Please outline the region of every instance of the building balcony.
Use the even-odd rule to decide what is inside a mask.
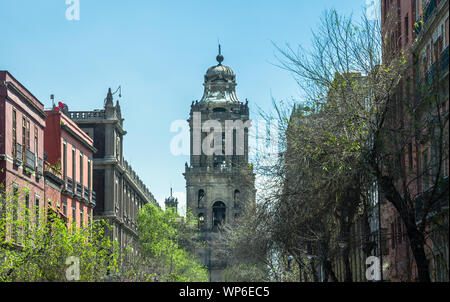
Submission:
[[[448,193],[449,187],[448,189],[449,182],[448,177],[444,177],[440,182],[434,196],[431,196],[434,187],[430,188],[421,194],[416,198],[415,203],[416,221],[421,221],[423,213],[424,207],[424,202],[427,201],[427,202],[433,197],[433,205],[430,207],[428,216],[431,217],[441,213],[444,209],[448,209],[449,205],[449,197]],[[438,197],[442,197],[438,200],[434,200]]]
[[[90,195],[89,188],[85,186],[83,188],[83,197],[85,200],[89,200]]]
[[[33,170],[35,170],[35,154],[29,150],[26,150],[25,153],[25,166],[30,169]]]
[[[431,87],[433,83],[437,83],[439,79],[443,80],[448,73],[449,69],[449,45],[440,53],[440,56],[438,60],[432,63],[428,69],[425,73],[424,77],[419,79],[416,83],[416,89],[422,89],[422,85],[427,85],[425,86]]]
[[[38,161],[38,168],[36,172],[37,177],[42,177],[43,175],[43,159],[39,158]]]
[[[83,198],[83,192],[82,188],[83,188],[81,184],[77,182],[76,183],[76,195],[81,198]]]
[[[92,197],[91,195],[91,202],[95,208],[96,202],[96,193],[97,192],[93,191],[91,193]]]
[[[67,178],[66,181],[66,191],[71,192],[69,193],[73,193],[73,180],[71,178]]]
[[[15,165],[20,166],[22,164],[23,160],[23,156],[22,145],[18,143],[17,142],[14,151],[13,149],[14,163]]]
[[[437,1],[435,0],[430,0],[427,5],[425,9],[424,20],[425,23],[428,22],[431,17],[436,10],[437,6]]]

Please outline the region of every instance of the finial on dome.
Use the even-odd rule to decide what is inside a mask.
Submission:
[[[216,60],[220,63],[217,65],[221,65],[222,61],[223,63],[224,58],[221,54],[221,46],[219,43],[219,53],[217,57],[216,56]]]

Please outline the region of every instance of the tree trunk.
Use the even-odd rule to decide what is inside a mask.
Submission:
[[[425,239],[424,235],[417,226],[416,221],[415,212],[408,210],[408,206],[407,202],[399,193],[396,189],[392,178],[384,176],[380,177],[380,174],[378,174],[380,186],[386,197],[394,206],[402,219],[407,229],[407,232],[411,248],[415,260],[418,273],[418,278],[420,282],[431,282],[428,259],[427,259],[425,251]]]
[[[339,282],[332,268],[332,265],[330,261],[329,260],[325,260],[323,263],[325,272],[325,278],[324,282],[328,282],[328,278],[331,278],[331,282]]]
[[[418,280],[421,282],[431,282],[429,266],[429,262],[426,256],[425,249],[425,239],[422,233],[415,228],[408,228],[407,226],[407,231],[409,239],[412,252],[416,263],[418,274]]]
[[[351,248],[347,245],[344,249],[343,253],[343,257],[345,270],[345,277],[344,282],[353,282],[352,278],[352,274],[349,257],[350,249]]]

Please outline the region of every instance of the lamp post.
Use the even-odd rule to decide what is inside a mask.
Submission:
[[[288,269],[289,273],[291,269],[291,263],[293,259],[293,257],[294,256],[290,255],[288,257]]]
[[[339,240],[338,243],[338,245],[340,248],[342,250],[346,248],[347,244],[345,241],[341,240]]]

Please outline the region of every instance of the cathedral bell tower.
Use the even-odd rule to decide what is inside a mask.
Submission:
[[[190,152],[190,165],[186,164],[184,176],[186,180],[187,198],[187,206],[198,219],[201,232],[201,238],[207,242],[206,247],[199,250],[198,253],[204,263],[208,268],[211,281],[222,281],[222,273],[227,264],[217,254],[214,248],[214,243],[218,238],[218,233],[224,224],[232,225],[242,211],[245,203],[255,203],[254,174],[248,160],[248,135],[250,126],[248,102],[242,103],[235,94],[236,76],[230,67],[222,65],[224,59],[219,46],[218,64],[209,68],[204,76],[204,93],[201,100],[192,103],[189,117],[191,147]]]

